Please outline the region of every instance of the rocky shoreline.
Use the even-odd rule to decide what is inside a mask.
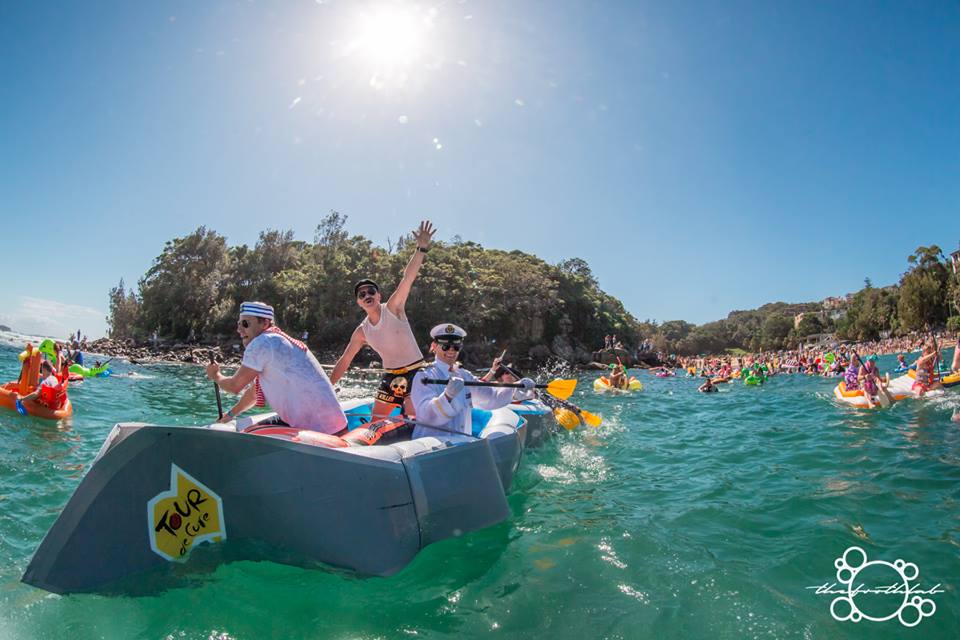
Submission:
[[[132,364],[204,364],[208,362],[212,353],[217,362],[230,365],[239,365],[242,355],[239,349],[235,352],[231,349],[226,349],[219,345],[204,345],[179,343],[154,345],[137,343],[132,340],[114,340],[107,338],[100,338],[87,344],[86,351],[127,360]]]
[[[229,343],[225,345],[187,343],[160,341],[155,345],[131,340],[115,340],[108,338],[99,338],[87,344],[86,351],[126,360],[133,364],[206,364],[213,355],[217,362],[231,366],[239,366],[242,356],[242,349],[239,343]],[[524,368],[531,370],[559,363],[571,369],[599,370],[619,361],[630,367],[647,368],[661,365],[655,354],[640,354],[639,359],[624,350],[605,349],[589,353],[569,353],[567,359],[542,345],[530,349],[530,357],[522,358]],[[475,349],[474,357],[465,358],[466,365],[473,367],[488,366],[489,354],[485,353],[491,349]],[[374,360],[358,358],[355,365],[366,366],[376,369],[380,363]],[[332,361],[336,356],[332,354],[317,354],[324,356]]]

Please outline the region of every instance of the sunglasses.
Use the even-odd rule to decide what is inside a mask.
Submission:
[[[245,319],[238,321],[237,325],[245,329],[249,328],[250,327],[252,323],[249,321]]]
[[[461,350],[462,346],[462,342],[438,342],[437,343],[441,350],[445,352],[451,349],[457,351]]]
[[[378,291],[376,288],[370,287],[368,288],[362,288],[357,291],[357,298],[364,298],[368,296],[374,296]]]

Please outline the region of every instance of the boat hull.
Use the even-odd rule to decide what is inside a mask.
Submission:
[[[368,575],[389,575],[401,569],[427,544],[499,523],[509,515],[502,476],[504,465],[514,469],[507,438],[473,438],[453,435],[447,442],[428,437],[394,444],[334,449],[272,437],[202,428],[122,424],[115,426],[95,462],[40,545],[22,578],[27,583],[57,593],[113,591],[112,585],[153,572],[171,572],[202,542],[233,544],[253,542],[239,559],[271,560],[300,565],[326,564]],[[184,512],[172,528],[172,510],[157,515],[165,500]],[[195,538],[189,538],[188,526],[193,526]],[[210,510],[202,521],[204,507]]]

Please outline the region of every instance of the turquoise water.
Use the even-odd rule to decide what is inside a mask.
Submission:
[[[718,395],[697,394],[695,381],[683,378],[661,380],[641,373],[645,391],[631,396],[596,396],[585,374],[573,400],[606,418],[602,428],[561,434],[526,455],[509,501],[513,517],[500,525],[428,547],[404,570],[391,578],[363,578],[337,571],[307,570],[268,563],[236,562],[198,573],[192,585],[147,597],[55,596],[18,582],[34,550],[79,481],[112,425],[120,420],[191,424],[208,423],[215,413],[212,389],[198,367],[115,365],[116,378],[89,380],[71,389],[76,415],[62,425],[0,413],[0,638],[374,638],[462,636],[581,638],[863,638],[915,636],[954,638],[960,636],[960,429],[949,417],[960,404],[960,390],[925,402],[905,401],[882,413],[836,407],[830,380],[778,375],[761,389],[727,384]],[[840,623],[829,616],[830,597],[806,588],[835,581],[833,561],[852,545],[862,546],[872,558],[917,563],[923,588],[940,582],[945,592],[933,596],[937,611],[911,632],[895,621]],[[17,376],[16,349],[0,345],[0,379]],[[893,357],[884,357],[880,369],[895,367]]]

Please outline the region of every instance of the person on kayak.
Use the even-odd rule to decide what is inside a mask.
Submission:
[[[237,329],[245,348],[240,368],[231,376],[223,376],[217,363],[207,365],[205,374],[221,388],[231,393],[242,394],[236,404],[224,414],[221,422],[230,421],[255,405],[264,406],[267,402],[289,426],[336,435],[346,428],[346,418],[338,402],[332,385],[315,357],[303,343],[289,336],[274,325],[274,310],[272,306],[259,302],[245,302],[241,304]]]
[[[611,365],[612,368],[609,380],[611,387],[622,390],[627,388],[628,384],[626,369],[622,363],[618,363],[617,365]]]
[[[942,387],[936,376],[939,358],[939,351],[937,350],[935,341],[931,338],[929,342],[924,345],[921,357],[916,362],[916,375],[912,388],[917,398],[921,397],[928,392]]]
[[[859,381],[860,363],[859,356],[855,355],[851,358],[849,366],[844,373],[844,378],[845,386],[848,391],[852,391],[860,389]]]
[[[335,365],[330,377],[331,383],[336,384],[342,378],[356,355],[364,345],[368,345],[380,355],[384,371],[376,396],[372,412],[374,420],[388,416],[395,406],[403,405],[408,415],[412,413],[412,405],[409,399],[413,375],[425,364],[422,353],[413,334],[405,310],[405,304],[427,253],[435,230],[429,221],[423,221],[413,235],[416,243],[416,249],[404,270],[401,281],[386,303],[382,303],[379,284],[366,278],[355,284],[355,296],[357,303],[366,313],[366,318],[354,331],[347,346]]]
[[[512,364],[502,364],[501,358],[494,359],[494,366],[480,379],[484,381],[490,380],[492,375],[492,379],[498,382],[508,384],[514,384],[519,382],[524,377],[520,371]],[[513,398],[513,402],[521,402],[538,398],[538,393],[534,390],[514,389]]]
[[[64,365],[62,379],[56,375],[53,365],[48,360],[41,360],[40,367],[42,380],[39,386],[31,393],[21,397],[15,391],[13,395],[15,400],[19,399],[22,403],[35,399],[41,404],[53,410],[57,410],[63,407],[67,399],[67,392],[68,378],[67,365]]]
[[[873,408],[875,405],[873,398],[880,395],[881,393],[886,395],[888,401],[892,401],[885,387],[884,381],[880,376],[876,363],[879,358],[875,355],[870,355],[864,359],[863,363],[859,370],[858,377],[859,387],[862,389],[869,408]]]
[[[472,434],[472,408],[494,409],[506,406],[513,401],[514,388],[476,387],[465,388],[465,383],[478,380],[473,374],[460,366],[457,360],[467,331],[453,324],[442,324],[434,327],[430,333],[432,340],[430,350],[435,356],[434,362],[420,369],[414,376],[411,395],[418,423],[413,433],[413,438],[447,435],[451,432]],[[523,378],[519,381],[525,391],[532,391],[535,387],[534,381],[529,378]],[[447,380],[446,384],[426,384],[421,381],[429,379]],[[495,361],[490,371],[497,371],[500,362]]]

